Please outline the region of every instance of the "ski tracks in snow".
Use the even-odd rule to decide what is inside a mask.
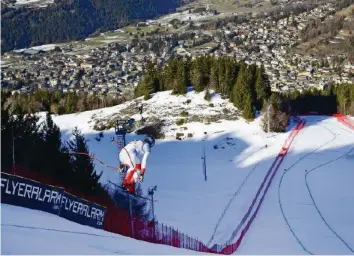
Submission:
[[[282,215],[288,227],[295,238],[299,244],[303,249],[305,251],[310,254],[314,254],[307,249],[297,235],[296,235],[287,218],[284,211],[281,198],[281,186],[284,178],[287,173],[291,169],[301,161],[305,158],[315,153],[322,148],[328,144],[333,142],[337,137],[337,135],[329,129],[323,125],[320,126],[328,131],[334,136],[330,140],[326,142],[314,150],[306,154],[299,159],[283,172],[278,187],[278,200]],[[306,172],[305,177],[305,181],[308,192],[312,202],[317,212],[324,223],[327,227],[351,252],[354,252],[352,248],[345,242],[343,238],[340,237],[328,223],[323,216],[323,215],[317,205],[315,200],[313,196],[309,184],[308,186],[307,176],[315,170],[319,169],[321,167],[339,160],[343,158],[349,154],[354,150],[354,146],[350,151],[332,160],[328,161],[313,168]],[[342,128],[344,131],[352,133],[346,129]],[[319,120],[315,121],[318,122]]]
[[[350,153],[354,151],[354,147],[352,147],[348,152],[341,156],[322,164],[315,167],[311,169],[306,173],[305,178],[306,186],[311,199],[316,210],[321,218],[324,222],[326,226],[330,229],[333,234],[335,234],[338,239],[340,239],[349,250],[354,253],[354,251],[342,237],[338,235],[335,231],[328,223],[323,216],[323,215],[317,205],[312,194],[312,192],[309,185],[308,184],[307,178],[309,174],[318,169],[321,167],[339,160],[350,154]]]
[[[224,209],[221,216],[219,218],[216,225],[215,225],[213,233],[211,237],[206,245],[209,246],[212,242],[214,238],[218,228],[220,224],[228,210],[234,200],[246,183],[249,178],[254,172],[256,169],[258,165],[258,161],[247,175],[234,194],[233,194],[228,203]],[[245,160],[257,153],[263,149],[265,149],[265,147],[261,147],[261,148],[250,154],[251,155],[246,156],[244,160]]]

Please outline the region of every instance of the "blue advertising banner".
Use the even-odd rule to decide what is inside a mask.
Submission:
[[[17,176],[5,173],[1,173],[1,203],[5,203],[29,208],[43,211],[55,214],[59,214],[61,200],[64,193],[64,189],[40,183],[32,180]]]
[[[106,208],[97,204],[90,202],[70,194],[64,191],[64,193],[62,197],[60,211],[59,216],[78,223],[102,229],[103,227],[104,218],[106,213]]]

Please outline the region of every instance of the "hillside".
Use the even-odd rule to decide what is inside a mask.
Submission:
[[[78,254],[83,255],[92,255],[143,254],[191,254],[192,252],[188,250],[175,248],[167,246],[151,244],[101,230],[96,229],[78,224],[48,213],[10,205],[1,204],[2,223],[1,230],[2,234],[7,234],[2,236],[2,241],[1,254],[24,254],[51,255],[55,254],[68,255]],[[197,251],[192,254],[199,254]]]
[[[260,127],[261,116],[250,124],[241,118],[227,118],[230,120],[215,120],[207,124],[191,122],[179,127],[175,123],[177,111],[171,110],[176,103],[191,100],[191,105],[180,107],[201,116],[207,116],[230,106],[215,93],[212,98],[213,107],[203,100],[201,95],[192,91],[183,96],[171,96],[167,92],[157,93],[149,100],[144,103],[145,117],[154,118],[164,118],[168,124],[164,126],[165,139],[158,140],[148,161],[148,169],[141,187],[145,191],[151,186],[157,185],[155,213],[159,222],[176,227],[181,231],[212,246],[216,243],[223,244],[228,240],[234,242],[237,237],[233,233],[252,201],[269,168],[295,124],[292,120],[285,134],[265,134]],[[317,254],[348,254],[353,252],[354,242],[350,227],[354,225],[351,203],[354,199],[352,167],[354,163],[354,132],[331,117],[319,116],[315,117],[304,117],[308,122],[295,139],[289,152],[276,175],[260,210],[238,251],[243,254],[302,254],[308,251]],[[138,111],[124,112],[137,103],[130,102],[114,107],[75,114],[52,117],[62,131],[64,138],[68,138],[72,128],[77,126],[82,130],[89,141],[90,151],[104,162],[113,165],[117,164],[117,147],[109,141],[114,134],[114,129],[103,131],[103,137],[99,142],[95,139],[99,132],[94,130],[94,120],[111,120],[119,115],[139,118]],[[105,185],[110,181],[116,183],[120,182],[118,173],[97,163],[96,171],[104,171],[100,181]],[[204,143],[204,131],[208,135],[206,143],[207,181],[204,180],[201,156]],[[176,140],[176,132],[193,133],[193,137]],[[143,137],[132,133],[127,135],[127,141]]]
[[[135,20],[151,18],[164,13],[174,10],[182,3],[178,0],[167,0],[163,1],[153,0],[137,0],[131,1],[117,0],[73,0],[71,1],[57,1],[44,8],[9,8],[3,7],[1,11],[2,17],[2,39],[1,44],[2,52],[34,46],[38,45],[84,39],[91,34],[99,32],[113,30],[126,25]]]
[[[296,48],[296,53],[308,55],[315,55],[323,58],[329,55],[342,55],[352,59],[354,50],[354,5],[352,5],[324,18],[325,19],[312,20],[308,23],[304,30],[301,31],[301,37],[302,41]]]

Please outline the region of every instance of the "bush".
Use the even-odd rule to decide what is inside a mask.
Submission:
[[[230,113],[230,110],[226,108],[223,108],[222,111],[225,115],[226,114]]]
[[[186,117],[190,114],[186,111],[182,111],[180,115],[183,117]]]
[[[214,107],[214,105],[215,104],[211,103],[210,102],[209,107]]]
[[[192,133],[188,133],[187,137],[190,138],[194,137],[193,136],[193,134]]]
[[[179,126],[184,124],[185,123],[185,119],[179,119],[175,122],[177,123],[175,124]]]
[[[107,126],[103,124],[99,123],[96,123],[93,128],[94,130],[98,131],[102,131],[107,130]]]
[[[110,129],[114,127],[115,125],[115,124],[114,120],[110,120],[108,123],[107,127],[106,125],[107,128],[105,129]]]
[[[176,138],[177,140],[181,140],[181,137],[185,136],[184,135],[184,133],[176,133]]]
[[[270,111],[269,110],[271,119],[270,124],[270,131],[273,132],[284,132],[286,131],[286,127],[288,124],[288,116],[286,113],[279,110],[271,106]],[[262,127],[265,132],[267,132],[268,128],[268,121],[267,112],[264,106],[264,112],[263,110],[264,116],[262,120]]]
[[[151,98],[150,94],[145,94],[144,96],[144,100],[149,100]]]
[[[190,104],[191,102],[191,100],[189,99],[184,103],[186,104]]]
[[[151,134],[154,138],[158,139],[162,139],[166,137],[165,136],[162,132],[162,130],[164,123],[163,121],[158,121],[152,124],[146,125],[145,127],[141,128],[136,131],[136,134],[140,135],[145,134]]]
[[[210,90],[206,90],[204,98],[204,100],[209,101],[211,100],[211,95],[209,91]]]

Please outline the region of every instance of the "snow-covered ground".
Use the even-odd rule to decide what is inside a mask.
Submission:
[[[45,6],[49,4],[54,3],[54,0],[16,0],[16,5],[26,5],[37,4],[44,7]]]
[[[179,12],[166,15],[161,17],[162,18],[157,19],[157,22],[167,23],[174,19],[177,19],[181,21],[197,21],[210,19],[214,17],[216,15],[212,14],[208,14],[202,15],[198,13],[189,13],[189,11],[182,11],[184,12]]]
[[[198,254],[200,253],[163,245],[158,245],[140,241],[90,227],[78,224],[48,213],[10,205],[1,204],[1,220],[2,224],[1,229],[1,254],[24,254],[28,255],[45,254],[50,255],[54,254],[58,255],[63,254],[71,255],[75,254],[86,255],[94,255],[122,254],[126,255],[131,254]]]
[[[18,49],[19,50],[14,50],[14,52],[20,52],[18,53],[28,50],[36,50],[49,51],[55,49],[55,47],[58,45],[56,44],[46,44],[44,45],[36,46],[28,48]]]
[[[144,114],[167,119],[165,130],[167,138],[163,140],[158,140],[148,160],[148,167],[142,187],[145,192],[150,186],[157,185],[155,212],[159,222],[172,226],[189,235],[211,245],[217,243],[221,244],[228,240],[247,210],[273,161],[281,148],[289,133],[267,135],[260,127],[260,117],[250,124],[243,119],[233,120],[221,120],[216,123],[205,124],[196,122],[188,123],[180,127],[173,124],[182,110],[187,109],[190,114],[211,115],[226,108],[232,110],[232,105],[215,94],[212,100],[215,106],[209,106],[209,102],[203,100],[203,95],[191,91],[185,96],[170,96],[168,92],[157,93],[153,98],[144,103]],[[245,254],[305,254],[309,252],[316,254],[353,254],[354,244],[354,132],[330,116],[304,117],[308,122],[295,139],[271,186],[260,210],[239,248],[238,253]],[[54,120],[62,130],[64,139],[68,137],[75,126],[82,130],[89,142],[90,152],[108,164],[117,164],[117,147],[109,141],[114,134],[114,129],[104,132],[101,141],[94,140],[99,132],[93,130],[92,115],[96,119],[112,119],[119,114],[128,117],[126,107],[136,103],[126,103],[116,107],[62,116],[54,116]],[[96,171],[104,171],[101,182],[118,182],[119,174],[115,171],[96,164]],[[204,144],[206,148],[207,181],[204,180],[201,156]],[[192,133],[194,137],[176,141],[174,134],[182,130],[185,134]],[[128,134],[127,142],[142,136]],[[203,142],[204,132],[208,134],[207,141]],[[135,111],[130,117],[139,118]],[[182,104],[188,99],[192,100],[190,104]],[[291,123],[289,129],[295,124]]]

